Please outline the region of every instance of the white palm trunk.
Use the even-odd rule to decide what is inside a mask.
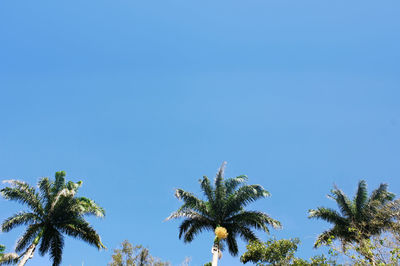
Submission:
[[[221,256],[220,249],[219,251],[219,246],[218,244],[214,244],[212,248],[211,253],[213,254],[212,261],[212,266],[216,266],[218,265],[218,261]]]
[[[28,260],[32,258],[36,247],[36,245],[34,242],[27,250],[21,259],[18,264],[18,266],[24,266]]]

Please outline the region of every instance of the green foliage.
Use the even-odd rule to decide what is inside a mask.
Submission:
[[[16,180],[6,180],[11,185],[2,189],[1,193],[4,198],[22,203],[30,209],[29,212],[23,211],[16,214],[6,219],[1,226],[2,231],[7,232],[18,226],[23,225],[27,226],[26,231],[17,242],[16,251],[21,252],[30,246],[39,247],[39,253],[42,255],[49,253],[54,265],[60,265],[62,257],[62,252],[64,244],[64,239],[63,234],[78,238],[100,249],[105,248],[101,241],[100,237],[97,233],[84,218],[87,215],[93,215],[103,217],[105,213],[103,209],[97,205],[94,201],[84,197],[75,197],[82,182],[70,182],[66,183],[64,170],[55,174],[55,181],[52,181],[47,178],[41,178],[38,183],[39,192],[33,187],[24,182]]]
[[[399,265],[400,261],[400,242],[398,238],[392,233],[385,233],[378,236],[374,236],[369,239],[365,239],[361,241],[353,243],[348,244],[345,249],[332,243],[328,246],[330,247],[329,253],[338,255],[342,255],[348,261],[347,264],[356,265]]]
[[[255,263],[268,263],[274,265],[286,265],[290,263],[294,258],[294,254],[297,250],[299,242],[300,242],[298,238],[293,239],[280,239],[282,240],[271,239],[266,242],[251,241],[246,247],[247,251],[242,255],[240,259],[242,263],[252,262]]]
[[[204,264],[204,266],[212,266],[212,262],[207,262],[209,263]]]
[[[212,185],[209,179],[205,176],[199,181],[206,200],[202,200],[191,193],[178,188],[175,193],[176,197],[184,202],[182,206],[175,212],[173,212],[166,220],[181,218],[185,219],[181,224],[179,228],[179,238],[183,238],[184,242],[192,242],[195,236],[205,230],[214,231],[217,226],[221,226],[227,229],[228,237],[221,241],[227,243],[229,251],[232,255],[238,255],[238,247],[236,239],[239,236],[248,241],[258,240],[252,229],[260,229],[269,233],[268,225],[279,229],[281,223],[271,218],[265,213],[257,211],[246,211],[245,207],[249,204],[259,199],[269,196],[269,192],[259,185],[246,185],[247,176],[240,176],[224,180],[224,171],[225,163],[223,163],[218,172],[214,181],[214,185]]]
[[[246,252],[242,255],[240,259],[242,263],[252,262],[259,266],[268,265],[284,266],[285,265],[307,266],[328,265],[336,265],[336,261],[332,255],[329,259],[324,255],[317,255],[311,258],[310,257],[310,261],[303,259],[295,257],[295,253],[297,250],[300,243],[298,237],[293,239],[282,239],[278,240],[274,239],[270,239],[266,242],[261,242],[253,241],[248,244]]]
[[[170,266],[170,262],[162,262],[161,260],[150,255],[149,250],[140,245],[133,246],[131,243],[126,240],[121,243],[122,249],[115,249],[112,257],[112,261],[107,265],[112,266]]]

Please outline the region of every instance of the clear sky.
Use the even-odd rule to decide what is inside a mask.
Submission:
[[[211,260],[212,233],[204,233],[191,244],[184,244],[178,237],[179,221],[163,222],[181,203],[173,197],[174,188],[183,188],[200,195],[198,180],[205,174],[212,179],[223,160],[228,162],[226,173],[228,177],[247,174],[251,183],[263,185],[273,196],[249,207],[266,212],[283,223],[284,229],[270,232],[277,237],[299,237],[302,242],[298,255],[308,257],[320,251],[311,249],[317,234],[328,227],[327,223],[307,219],[307,210],[322,205],[335,207],[326,197],[334,183],[352,196],[358,181],[365,178],[371,190],[383,182],[389,183],[390,190],[400,195],[400,2],[396,0],[379,1],[361,0],[350,1],[228,0],[213,1],[171,0],[154,1],[118,0],[53,1],[49,0],[20,1],[2,0],[0,4],[0,179],[20,178],[34,185],[41,176],[53,176],[57,170],[66,170],[68,180],[84,182],[79,194],[95,199],[107,212],[106,219],[89,219],[101,235],[108,250],[100,252],[83,242],[67,238],[62,265],[107,265],[114,249],[125,239],[149,247],[152,254],[179,266],[186,256],[192,257],[192,266],[202,265]],[[21,209],[20,205],[0,199],[0,220]],[[0,234],[0,242],[12,249],[22,229]],[[239,257],[233,258],[226,251],[220,265],[239,266]],[[49,259],[37,254],[27,265],[50,265]],[[259,232],[261,239],[267,239],[267,234]],[[240,253],[246,251],[241,241]]]

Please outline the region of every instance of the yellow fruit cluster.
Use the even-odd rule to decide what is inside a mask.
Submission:
[[[226,239],[228,235],[228,233],[226,229],[226,228],[219,226],[215,229],[215,234],[218,238],[219,239]]]

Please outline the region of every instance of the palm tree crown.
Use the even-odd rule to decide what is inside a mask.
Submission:
[[[104,247],[98,234],[83,217],[86,215],[94,215],[99,217],[103,217],[105,213],[103,209],[97,205],[94,201],[84,197],[74,197],[82,183],[81,181],[75,183],[70,181],[66,184],[65,177],[65,171],[55,173],[55,181],[52,181],[47,178],[41,178],[38,183],[39,192],[33,187],[24,182],[16,180],[10,180],[4,181],[12,185],[9,187],[4,188],[0,191],[4,198],[16,201],[26,205],[31,210],[28,212],[22,211],[6,219],[1,226],[2,231],[7,232],[20,225],[27,225],[27,229],[17,242],[16,249],[17,253],[23,251],[26,247],[30,246],[32,255],[37,245],[39,245],[39,253],[42,255],[49,252],[54,265],[60,265],[62,257],[62,251],[64,244],[64,239],[63,234],[78,238],[100,249]],[[25,256],[29,248],[23,255]]]
[[[179,238],[183,237],[184,242],[191,242],[197,234],[205,230],[214,231],[217,226],[225,227],[229,235],[223,240],[228,244],[229,252],[233,255],[238,255],[238,248],[236,238],[238,236],[247,241],[256,240],[258,239],[251,229],[260,229],[269,232],[267,225],[277,228],[280,227],[280,223],[262,212],[256,211],[246,211],[244,208],[250,203],[270,195],[261,185],[245,185],[247,177],[242,175],[234,178],[224,179],[224,173],[225,161],[220,168],[212,185],[209,179],[205,176],[199,181],[206,200],[201,200],[191,193],[180,189],[176,189],[175,195],[178,199],[183,200],[184,204],[176,211],[171,214],[167,219],[184,218],[179,228]]]
[[[332,237],[337,238],[341,241],[344,246],[348,243],[356,243],[369,238],[374,235],[378,235],[383,231],[390,228],[393,222],[392,217],[378,215],[381,209],[394,200],[395,196],[393,193],[387,191],[387,184],[382,184],[368,196],[366,181],[362,180],[358,184],[357,193],[352,201],[341,190],[336,187],[331,192],[330,198],[336,201],[339,208],[340,212],[330,208],[320,207],[316,209],[309,210],[309,218],[314,218],[321,219],[333,224],[333,227],[319,235],[314,247],[316,247],[320,244],[326,244]]]

